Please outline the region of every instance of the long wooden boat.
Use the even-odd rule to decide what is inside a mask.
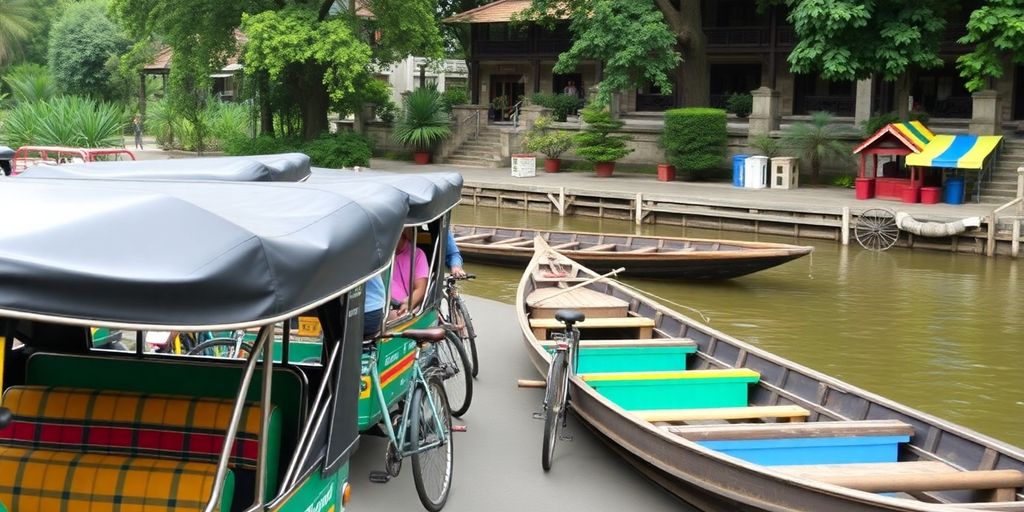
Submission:
[[[623,266],[627,267],[630,276],[693,279],[728,279],[770,268],[811,253],[814,247],[775,243],[689,238],[662,237],[553,231],[468,225],[452,225],[452,231],[460,251],[466,259],[492,264],[521,267],[529,263],[534,251],[533,240],[538,234],[550,245],[564,254],[599,272],[607,272]]]
[[[547,374],[551,333],[562,331],[553,314],[558,309],[571,307],[584,313],[578,373],[570,379],[571,408],[625,458],[666,489],[704,510],[827,511],[879,511],[1024,510],[1024,451],[1018,448],[900,404],[759,349],[665,307],[580,265],[537,240],[534,255],[517,289],[517,314],[529,358],[542,376]],[[570,446],[559,448],[556,458],[572,456]]]

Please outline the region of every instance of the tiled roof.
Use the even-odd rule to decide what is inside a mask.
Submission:
[[[173,50],[166,46],[160,49],[152,61],[143,67],[144,71],[153,73],[166,72],[170,71],[170,65],[173,54]],[[222,71],[235,71],[240,69],[239,61],[240,53],[229,57]],[[248,40],[246,36],[241,31],[236,29],[234,35],[240,51]]]
[[[454,15],[441,21],[448,23],[490,23],[507,22],[511,21],[512,17],[528,8],[531,4],[531,0],[497,0],[491,3]]]

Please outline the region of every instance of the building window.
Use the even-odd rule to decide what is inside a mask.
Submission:
[[[485,32],[485,39],[491,41],[525,41],[528,37],[528,26],[521,24],[515,25],[508,23],[489,23]]]

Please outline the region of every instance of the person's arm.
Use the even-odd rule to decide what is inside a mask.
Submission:
[[[408,310],[415,312],[419,307],[425,296],[430,268],[424,251],[418,248],[414,248],[415,254],[412,275],[414,276],[413,285],[410,295],[407,299]]]
[[[410,298],[411,302],[409,308],[410,311],[414,311],[419,307],[423,300],[426,292],[428,279],[424,277],[425,278],[416,278],[413,285],[413,289]]]
[[[452,275],[458,277],[464,277],[466,274],[463,268],[464,262],[451,231],[447,231],[446,251],[445,262]]]

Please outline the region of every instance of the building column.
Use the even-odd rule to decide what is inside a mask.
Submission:
[[[873,78],[869,78],[857,81],[856,85],[855,106],[855,117],[854,122],[856,126],[859,126],[870,118],[872,113],[874,82]]]
[[[480,64],[478,60],[470,60],[468,64],[469,79],[470,85],[470,102],[475,105],[480,103],[480,77],[479,70]]]
[[[139,105],[139,112],[142,118],[145,119],[146,109],[146,100],[147,96],[146,91],[146,73],[140,73]]]
[[[751,92],[753,99],[752,111],[749,117],[748,140],[752,140],[759,136],[765,136],[770,135],[771,131],[779,129],[781,118],[779,110],[780,97],[778,92],[766,87],[761,87]]]
[[[988,89],[976,92],[972,94],[972,116],[970,124],[970,133],[976,135],[1002,135],[1001,118],[1000,96],[997,91]]]
[[[531,61],[531,70],[533,77],[533,93],[535,94],[540,92],[540,62],[537,58]]]

